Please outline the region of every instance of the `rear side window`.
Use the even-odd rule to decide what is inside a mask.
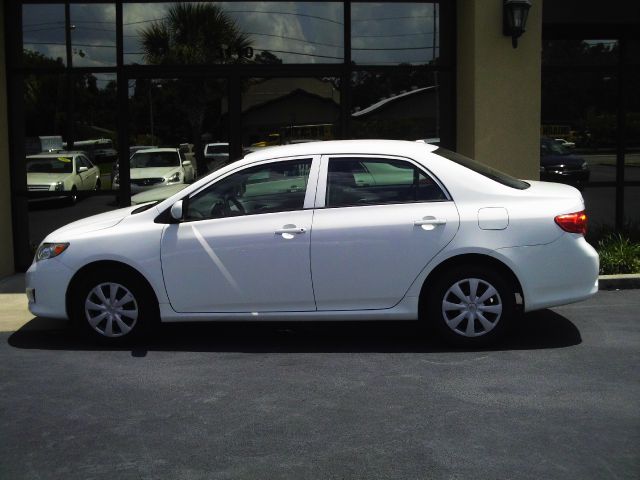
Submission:
[[[502,172],[477,161],[455,152],[442,148],[438,148],[433,153],[459,164],[473,171],[501,184],[516,189],[523,190],[529,188],[530,184]]]
[[[334,207],[438,201],[447,200],[446,195],[432,178],[409,162],[395,159],[371,158],[356,158],[330,158],[328,167],[326,207]]]

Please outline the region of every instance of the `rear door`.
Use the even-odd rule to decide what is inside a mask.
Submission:
[[[409,159],[384,156],[336,156],[322,156],[311,243],[311,266],[317,310],[351,310],[391,308],[401,300],[415,279],[430,260],[452,240],[459,227],[459,216],[454,203],[438,182],[416,163]]]

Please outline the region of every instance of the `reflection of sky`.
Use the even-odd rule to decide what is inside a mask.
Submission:
[[[256,55],[266,49],[287,63],[334,63],[343,61],[343,6],[341,2],[217,2],[237,23],[241,30],[250,36]],[[431,60],[433,49],[433,3],[352,3],[352,57],[356,64],[424,63]],[[71,4],[74,66],[98,67],[115,65],[115,8],[113,4]],[[66,56],[64,42],[64,7],[60,5],[25,5],[23,9],[24,47],[53,58]],[[154,21],[164,18],[171,3],[135,3],[123,5],[123,24],[125,63],[144,63],[139,40],[139,32]]]

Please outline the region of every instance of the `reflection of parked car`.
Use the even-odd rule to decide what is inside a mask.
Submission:
[[[188,184],[173,184],[175,185],[164,186],[148,189],[136,194],[131,197],[131,205],[136,205],[151,202],[159,202],[168,198],[186,187]]]
[[[173,148],[155,148],[136,151],[130,158],[130,172],[131,192],[136,193],[148,188],[183,183],[189,183],[194,181],[195,177],[195,171],[190,161],[184,159],[179,149]],[[112,188],[117,189],[120,187],[119,174],[114,177]]]
[[[558,138],[556,138],[555,141],[559,143],[562,146],[567,149],[574,149],[576,145],[574,142],[571,142],[564,139]]]
[[[555,140],[547,137],[541,137],[540,164],[540,179],[544,181],[557,182],[569,184],[581,188],[589,181],[590,173],[588,163],[581,157],[574,155]]]
[[[57,196],[67,198],[73,203],[77,200],[79,191],[96,190],[100,189],[100,170],[81,152],[68,152],[64,151],[55,153],[43,153],[26,157],[27,183],[29,192],[58,192]],[[64,192],[68,192],[65,196]]]
[[[205,145],[204,153],[205,163],[209,172],[216,170],[228,164],[230,156],[229,143],[210,143]]]
[[[311,143],[284,146],[257,152],[202,179],[160,203],[126,208],[87,218],[53,232],[44,239],[26,276],[26,291],[31,313],[48,318],[72,318],[94,338],[115,343],[144,332],[156,322],[224,320],[419,320],[430,323],[450,341],[473,347],[494,340],[504,333],[519,311],[526,312],[587,299],[598,291],[598,254],[584,239],[587,221],[582,195],[571,186],[534,181],[522,181],[448,150],[414,142],[367,140]],[[365,167],[374,178],[374,184],[359,185],[354,177]]]
[[[158,148],[154,146],[146,146],[136,145],[129,148],[129,158],[136,152],[140,150]],[[114,177],[119,173],[119,161],[117,160],[112,164],[111,177],[111,184],[113,185],[114,181]]]

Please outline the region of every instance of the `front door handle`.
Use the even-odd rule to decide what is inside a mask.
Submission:
[[[414,225],[417,226],[431,226],[433,227],[446,224],[446,219],[433,217],[434,216],[426,216],[419,220],[414,221]]]
[[[275,233],[276,234],[282,235],[287,234],[302,234],[306,232],[306,229],[302,227],[289,226],[285,226],[285,227],[276,230]]]

